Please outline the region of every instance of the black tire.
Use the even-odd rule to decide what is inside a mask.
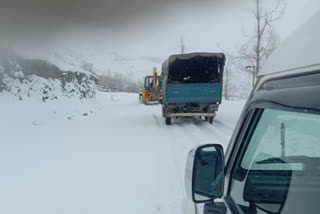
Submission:
[[[171,117],[166,117],[165,120],[166,125],[171,125],[172,120]]]
[[[205,117],[205,121],[208,121],[208,117],[206,115]]]
[[[209,117],[208,120],[209,123],[212,124],[213,124],[213,121],[214,117]]]

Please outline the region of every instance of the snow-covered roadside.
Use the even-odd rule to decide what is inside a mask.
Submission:
[[[176,120],[172,126],[166,126],[161,115],[161,106],[145,106],[139,103],[137,94],[114,93],[98,93],[96,98],[87,100],[61,99],[44,103],[30,99],[19,101],[9,95],[0,94],[1,135],[0,152],[0,198],[1,204],[0,213],[14,214],[19,213],[35,214],[66,213],[134,213],[141,214],[160,213],[167,214],[192,213],[192,204],[186,199],[184,189],[184,168],[187,152],[196,145],[206,143],[220,143],[226,147],[244,101],[224,101],[212,126],[203,121],[187,119]]]

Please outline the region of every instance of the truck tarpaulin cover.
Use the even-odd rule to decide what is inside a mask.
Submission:
[[[173,55],[163,64],[167,63],[166,68],[163,72],[168,75],[168,84],[194,83],[217,83],[221,81],[223,70],[223,66],[225,62],[225,58],[223,54],[198,53],[191,53],[193,54]]]

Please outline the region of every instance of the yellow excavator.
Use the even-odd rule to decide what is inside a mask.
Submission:
[[[142,90],[139,94],[139,100],[143,103],[148,105],[149,104],[157,104],[161,102],[162,98],[162,92],[161,88],[162,82],[160,76],[158,76],[156,67],[153,67],[153,75],[149,75],[144,78],[144,86]]]

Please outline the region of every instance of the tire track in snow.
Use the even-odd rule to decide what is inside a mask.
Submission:
[[[212,125],[206,124],[200,127],[200,126],[193,124],[199,134],[202,133],[209,133],[211,137],[212,136],[214,137],[206,140],[210,142],[205,142],[208,143],[219,143],[224,144],[228,143],[229,138],[228,134],[225,133],[225,130],[223,130]]]
[[[153,123],[153,127],[152,132],[155,133],[158,139],[154,141],[165,154],[166,152],[166,160],[161,161],[167,168],[167,177],[164,186],[165,190],[162,190],[164,197],[160,201],[156,201],[153,205],[155,208],[153,213],[184,214],[194,214],[194,210],[193,203],[185,196],[184,177],[185,165],[188,152],[194,147],[201,144],[212,143],[219,143],[226,147],[229,141],[232,131],[233,118],[228,113],[230,112],[225,112],[220,115],[214,120],[212,125],[204,121],[197,118],[186,118],[173,119],[173,124],[169,126],[166,125],[164,119],[161,115],[161,109],[154,106],[144,106],[142,105],[138,108],[142,109],[144,121],[149,117],[148,121],[152,123],[144,124],[147,131]],[[232,109],[233,105],[229,107]]]
[[[179,160],[180,155],[177,155],[175,145],[179,139],[176,138],[176,130],[174,129],[174,125],[168,126],[166,125],[164,120],[160,114],[153,113],[152,116],[154,122],[159,129],[157,134],[162,141],[162,145],[165,147],[168,154],[169,159],[165,161],[169,164],[168,165],[169,178],[171,181],[168,187],[168,194],[166,198],[168,199],[165,204],[161,203],[156,206],[161,208],[161,214],[164,210],[168,211],[164,213],[177,214],[195,214],[186,212],[181,208],[184,207],[186,199],[184,196],[184,183],[182,179],[181,175],[184,175],[184,171],[182,171],[181,163]],[[160,209],[155,209],[158,210],[160,213]],[[182,144],[178,144],[181,146]]]
[[[217,130],[216,127],[213,127],[207,123],[203,121],[193,120],[183,120],[173,124],[170,128],[175,140],[172,140],[171,147],[172,156],[175,163],[175,168],[177,169],[176,176],[181,178],[181,174],[184,175],[184,170],[186,158],[182,159],[177,159],[183,154],[177,155],[182,152],[187,156],[188,151],[195,146],[202,144],[211,143],[220,143],[225,146],[224,142],[228,142],[228,136],[225,136],[224,132],[220,129]],[[188,207],[188,211],[187,209],[181,210],[182,213],[191,212],[189,213],[194,213],[194,207],[186,204],[191,202],[184,198],[180,198],[181,204],[185,204],[181,207]],[[180,192],[184,191],[184,186],[179,185]],[[217,142],[212,142],[213,140],[212,135],[219,140]]]
[[[175,124],[173,125],[174,133],[179,134],[178,137],[184,139],[184,144],[171,144],[173,156],[178,153],[182,150],[187,156],[189,150],[196,146],[201,144],[212,143],[221,143],[224,147],[226,145],[229,139],[221,129],[217,129],[206,122],[198,120],[188,120],[178,123],[175,127]],[[181,213],[196,213],[193,204],[190,200],[185,197],[180,199],[181,200],[182,208]],[[184,170],[186,158],[180,160],[176,159],[176,167],[184,176]],[[200,210],[204,207],[201,206],[195,206]],[[180,187],[183,192],[185,187]],[[179,177],[181,174],[176,173]],[[215,137],[219,140],[214,140]],[[177,140],[178,143],[181,140]]]
[[[161,115],[157,114],[153,114],[152,116],[156,124],[160,129],[158,135],[166,142],[163,142],[167,148],[170,157],[168,161],[168,168],[169,174],[171,181],[169,185],[168,198],[170,202],[166,202],[169,209],[169,213],[174,214],[194,214],[194,209],[191,202],[185,197],[185,193],[184,182],[183,178],[184,174],[185,158],[181,158],[182,154],[183,156],[187,155],[187,147],[183,144],[189,140],[186,135],[185,137],[184,130],[185,130],[184,126],[189,126],[186,124],[178,125],[174,124],[167,126],[164,121]],[[188,209],[189,206],[192,209]],[[181,143],[182,140],[184,143]]]
[[[190,149],[197,145],[202,143],[203,139],[201,136],[202,132],[199,136],[199,132],[194,132],[195,130],[193,123],[189,121],[182,121],[176,125],[175,123],[170,127],[170,131],[173,136],[173,140],[170,144],[172,156],[174,161],[175,168],[176,168],[175,172],[175,176],[180,180],[179,184],[179,192],[184,194],[183,196],[177,199],[181,204],[181,208],[179,213],[187,214],[195,213],[193,204],[190,200],[186,198],[185,192],[184,181],[184,172],[187,155]],[[177,158],[179,157],[185,157],[183,158]]]
[[[182,208],[184,207],[184,204],[186,200],[184,192],[184,186],[183,177],[180,176],[185,174],[183,169],[184,169],[182,164],[178,157],[180,156],[177,151],[181,151],[184,152],[184,150],[179,148],[180,149],[175,148],[179,145],[175,144],[178,142],[175,140],[171,140],[173,141],[169,142],[169,150],[170,150],[173,162],[172,168],[173,166],[174,170],[171,170],[174,172],[174,176],[177,180],[178,185],[177,186],[173,186],[174,189],[175,187],[177,192],[176,201],[175,199],[174,203],[180,203],[181,205],[181,210],[178,209],[180,208],[176,206],[176,210],[172,213],[177,213],[185,214],[185,213]]]
[[[217,119],[216,118],[213,122],[213,124],[217,125],[221,127],[224,127],[227,128],[231,133],[233,130],[235,128],[228,125],[225,124],[227,123],[224,123]]]
[[[161,121],[160,123],[158,116],[157,118],[156,114],[154,114],[152,115],[158,127],[162,127]]]

